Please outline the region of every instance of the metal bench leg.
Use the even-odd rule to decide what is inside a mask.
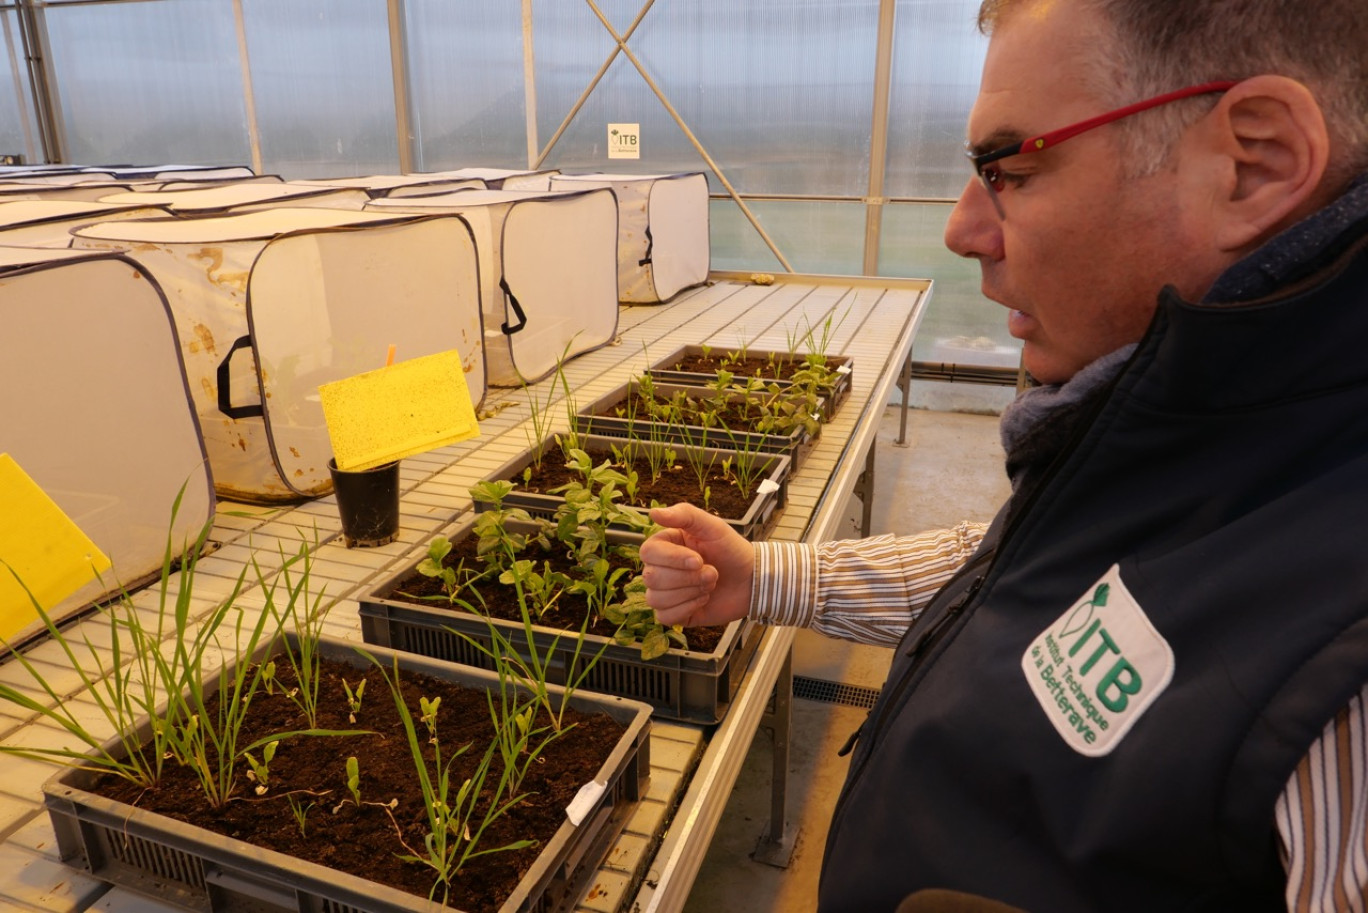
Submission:
[[[862,537],[869,537],[872,524],[872,511],[874,500],[875,476],[876,441],[871,443],[866,455],[864,468],[853,486],[853,493],[860,500],[862,507],[860,532]]]
[[[899,373],[898,386],[901,392],[901,410],[899,434],[895,442],[897,446],[906,446],[906,433],[910,400],[910,386],[913,369],[913,363],[910,351],[908,356]]]
[[[788,823],[786,811],[787,783],[791,726],[793,677],[791,646],[775,684],[774,709],[768,720],[773,737],[771,816],[769,826],[759,839],[751,856],[755,861],[786,869],[791,862],[798,831]]]

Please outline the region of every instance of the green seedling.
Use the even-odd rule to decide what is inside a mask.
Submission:
[[[361,678],[354,691],[344,678],[342,684],[347,700],[349,708],[349,722],[356,723],[358,714],[361,710],[366,684],[366,678]]]
[[[254,793],[259,796],[264,795],[268,790],[270,783],[270,777],[269,766],[274,757],[279,741],[273,740],[264,745],[262,749],[262,759],[259,763],[250,752],[244,752],[244,756],[250,767],[247,778],[255,782]]]

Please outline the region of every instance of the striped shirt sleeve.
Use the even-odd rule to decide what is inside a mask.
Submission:
[[[1283,847],[1288,874],[1286,900],[1288,909],[1297,913],[1336,913],[1368,910],[1368,743],[1368,685],[1330,723],[1294,771],[1276,805],[1275,818]]]
[[[750,617],[768,624],[809,627],[826,635],[869,644],[893,646],[934,595],[976,550],[988,526],[981,523],[964,523],[951,529],[930,531],[910,536],[887,535],[855,540],[833,540],[816,546],[770,541],[754,543],[756,559]]]

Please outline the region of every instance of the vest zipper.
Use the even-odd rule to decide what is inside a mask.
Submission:
[[[911,660],[886,700],[881,702],[880,711],[870,735],[876,739],[896,707],[900,709],[904,695],[929,652],[948,632],[952,622],[961,615],[995,569],[996,559],[1022,522],[1021,518],[1029,515],[1037,502],[1085,437],[1111,397],[1121,378],[1126,375],[1153,332],[1152,326],[1137,349],[1118,372],[1102,389],[1084,416],[1079,419],[1068,440],[1027,494],[1023,503],[1009,518],[992,550],[961,569],[946,587],[987,564],[970,585],[909,647],[906,654]],[[846,784],[834,810],[828,838],[828,846],[838,827],[846,792],[859,778],[871,753],[867,750],[857,765],[848,772]],[[851,736],[841,751],[847,754],[860,739],[872,720],[868,717]]]
[[[908,681],[918,665],[921,655],[935,646],[947,632],[953,620],[958,617],[982,586],[986,575],[981,573],[973,580],[968,588],[933,622],[917,638],[905,653],[913,661],[899,681],[891,700],[885,702],[874,728],[876,732],[880,729],[890,706],[897,702]],[[870,720],[868,714],[865,720],[851,735],[837,752],[838,757],[844,757],[852,751]],[[962,575],[968,572],[969,566],[960,571]],[[982,563],[982,558],[975,566]]]
[[[985,574],[978,574],[964,593],[954,601],[938,619],[927,627],[906,652],[907,656],[914,661],[911,668],[914,669],[921,654],[935,646],[944,635],[949,625],[963,610],[968,603],[977,593],[985,580]]]

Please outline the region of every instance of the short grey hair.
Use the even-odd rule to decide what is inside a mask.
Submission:
[[[1218,80],[1239,80],[1266,73],[1286,76],[1304,83],[1318,101],[1337,152],[1332,151],[1330,180],[1341,185],[1368,167],[1368,9],[1361,0],[1143,0],[1079,0],[1095,7],[1111,35],[1092,63],[1096,94],[1112,108],[1188,86]],[[1215,105],[1215,96],[1205,96],[1157,108],[1122,123],[1130,168],[1138,174],[1160,169],[1182,130]],[[987,35],[1016,8],[1030,5],[1036,0],[983,0],[978,19],[979,29]]]

